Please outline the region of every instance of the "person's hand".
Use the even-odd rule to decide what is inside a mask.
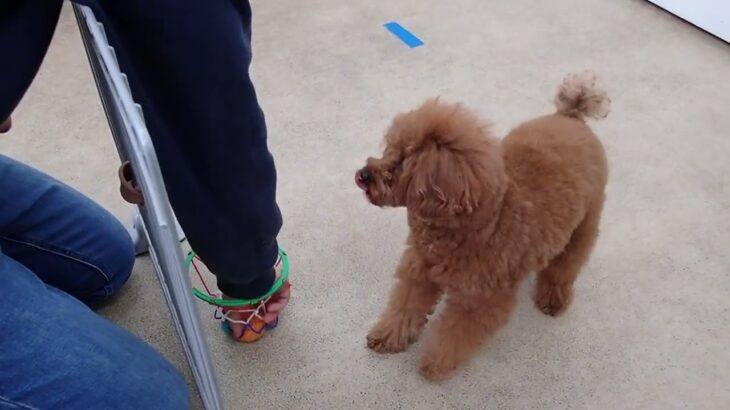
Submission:
[[[263,320],[268,324],[275,322],[281,311],[288,305],[291,295],[291,284],[287,281],[282,286],[269,300],[266,304],[266,313]]]
[[[9,117],[0,123],[0,133],[4,133],[8,132],[11,128],[12,126],[12,122],[11,117]]]
[[[291,285],[287,280],[277,292],[273,294],[265,304],[265,312],[263,315],[263,320],[266,325],[275,323],[280,314],[289,302],[291,295]],[[252,305],[241,310],[250,310],[247,312],[237,312],[238,308],[228,310],[228,317],[233,320],[240,321],[246,321],[250,319],[252,314],[250,311],[256,307]],[[245,329],[245,325],[241,323],[237,323],[229,321],[228,324],[234,338],[239,339],[243,334]],[[275,281],[277,281],[281,275],[283,270],[283,265],[280,258],[275,265],[276,278]],[[233,299],[224,294],[224,299]]]
[[[267,325],[275,323],[282,311],[288,303],[291,295],[291,285],[287,280],[275,294],[271,296],[265,304],[265,313],[263,316],[264,323]],[[240,321],[244,322],[252,320],[251,317],[253,313],[251,311],[257,307],[254,304],[249,306],[238,308],[232,308],[228,311],[227,315],[229,319],[228,325],[234,338],[238,340],[243,336],[246,324],[233,322]],[[261,336],[254,336],[254,338],[248,341],[256,341]],[[259,326],[252,322],[250,324],[258,329]],[[224,294],[223,299],[233,299]],[[259,321],[260,326],[263,327],[263,324]],[[243,312],[238,311],[240,308]]]

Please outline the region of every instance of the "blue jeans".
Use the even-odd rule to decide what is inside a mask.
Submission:
[[[88,198],[32,168],[0,155],[0,409],[188,409],[189,394],[184,378],[162,355],[133,335],[96,314],[89,308],[110,299],[129,278],[134,261],[133,247],[127,232],[115,218]]]

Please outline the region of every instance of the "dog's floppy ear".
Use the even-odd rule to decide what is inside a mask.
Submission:
[[[434,144],[424,148],[409,161],[408,168],[408,173],[410,177],[406,193],[406,205],[409,211],[422,219],[436,219],[471,214],[478,205],[477,201],[480,196],[480,184],[473,170],[468,165],[468,159],[446,148]]]

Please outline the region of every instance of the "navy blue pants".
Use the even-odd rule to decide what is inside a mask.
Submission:
[[[247,0],[81,0],[77,2],[91,7],[104,26],[111,45],[115,48],[122,71],[128,75],[134,99],[143,106],[146,123],[154,143],[171,203],[191,245],[218,279],[218,287],[229,296],[248,299],[259,296],[272,287],[274,277],[273,267],[278,249],[276,237],[281,227],[281,215],[275,200],[276,174],[273,159],[268,149],[265,120],[249,75],[251,56],[251,9]],[[0,4],[0,121],[10,115],[31,83],[43,59],[56,26],[63,0],[3,0]]]

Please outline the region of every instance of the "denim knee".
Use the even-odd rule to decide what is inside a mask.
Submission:
[[[105,256],[106,260],[105,265],[109,279],[108,296],[112,296],[118,292],[121,287],[125,284],[131,275],[136,257],[133,242],[128,232],[120,222],[114,220],[111,226],[107,226],[105,235],[108,239],[109,248],[108,252]]]
[[[93,285],[96,281],[90,279],[89,286],[99,286],[95,289],[89,289],[85,292],[74,295],[90,306],[95,307],[115,296],[130,277],[134,267],[135,259],[134,245],[129,234],[120,222],[109,215],[108,220],[101,226],[97,227],[96,235],[104,245],[96,248],[86,256],[92,268],[103,272],[104,282]]]

